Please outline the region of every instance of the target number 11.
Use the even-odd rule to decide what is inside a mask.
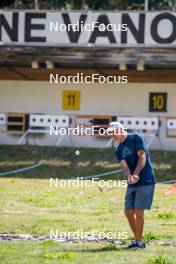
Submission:
[[[65,110],[79,110],[80,108],[80,91],[76,90],[65,90],[63,91],[62,102],[62,109]]]

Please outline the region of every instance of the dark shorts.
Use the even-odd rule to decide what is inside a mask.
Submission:
[[[125,210],[133,209],[137,209],[150,210],[151,208],[154,194],[155,186],[154,184],[150,185],[139,186],[127,188],[125,199]]]

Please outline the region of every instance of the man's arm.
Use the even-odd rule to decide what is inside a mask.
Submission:
[[[133,175],[138,175],[138,177],[140,173],[143,169],[146,163],[146,155],[144,150],[142,149],[137,152],[139,159],[136,167],[133,173]]]
[[[135,183],[136,182],[134,178],[131,174],[131,172],[126,161],[125,160],[121,160],[120,162],[120,166],[124,174],[127,178],[128,183]]]
[[[120,166],[123,172],[126,177],[131,176],[131,173],[126,161],[125,160],[121,160],[120,162]]]

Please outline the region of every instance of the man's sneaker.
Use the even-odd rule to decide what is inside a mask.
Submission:
[[[136,243],[139,249],[140,248],[142,249],[145,248],[145,242],[139,242],[141,243],[137,242]]]
[[[136,242],[134,243],[133,243],[126,248],[128,250],[132,250],[141,249],[145,248],[145,243],[143,242],[140,243]]]
[[[136,249],[136,243],[133,243],[131,244],[125,248],[128,250],[131,250]]]

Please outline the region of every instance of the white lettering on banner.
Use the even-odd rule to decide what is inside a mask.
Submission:
[[[6,45],[49,46],[90,46],[92,45],[106,47],[136,47],[140,46],[151,47],[171,47],[176,46],[176,12],[162,11],[164,12],[95,12],[79,12],[33,11],[6,11],[0,10],[0,45]],[[121,30],[116,30],[120,24],[121,26]],[[77,24],[78,25],[72,27],[71,24]],[[57,25],[61,26],[59,31]],[[126,31],[124,25],[126,25],[127,29]]]

